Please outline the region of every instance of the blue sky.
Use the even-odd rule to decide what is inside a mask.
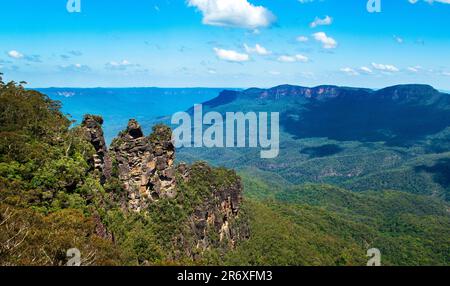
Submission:
[[[69,13],[66,8],[67,0],[0,0],[0,71],[4,73],[7,80],[26,80],[31,87],[121,87],[144,86],[179,87],[268,87],[285,83],[309,86],[329,84],[378,88],[394,84],[411,83],[424,83],[450,91],[450,0],[381,0],[381,13],[369,13],[366,8],[367,0],[126,0],[81,0],[81,13]]]

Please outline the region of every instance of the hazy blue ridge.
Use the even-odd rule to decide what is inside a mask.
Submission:
[[[133,118],[139,121],[143,127],[146,134],[150,132],[152,123],[159,120],[163,116],[169,116],[174,113],[180,111],[186,111],[195,104],[214,99],[224,88],[155,88],[151,87],[149,88],[45,88],[37,90],[49,96],[51,99],[61,101],[63,112],[71,115],[73,119],[80,123],[84,114],[94,114],[101,115],[104,119],[104,131],[108,144],[119,132],[125,128],[129,119]]]

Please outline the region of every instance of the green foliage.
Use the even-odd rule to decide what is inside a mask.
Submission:
[[[196,209],[206,203],[215,204],[213,193],[222,188],[234,187],[241,184],[236,172],[221,168],[213,168],[202,162],[195,163],[190,170],[189,180],[185,181],[178,175],[177,196],[173,199],[161,199],[151,204],[146,212],[129,213],[120,206],[126,199],[123,186],[117,178],[117,163],[113,161],[112,178],[102,185],[89,162],[96,150],[86,141],[81,127],[70,128],[71,121],[60,112],[60,104],[37,92],[24,89],[23,83],[3,82],[0,76],[0,265],[62,265],[67,262],[66,251],[75,247],[81,249],[83,265],[188,265],[192,264],[223,265],[365,265],[367,249],[374,247],[381,249],[383,265],[450,265],[450,220],[448,200],[448,154],[443,144],[439,154],[427,154],[428,150],[437,150],[435,144],[448,141],[448,131],[429,137],[423,145],[409,148],[387,146],[381,143],[338,142],[323,138],[297,140],[287,136],[282,143],[280,157],[269,163],[259,160],[259,150],[207,150],[206,155],[197,150],[187,156],[192,159],[200,157],[231,167],[240,167],[246,198],[237,218],[228,222],[239,227],[249,221],[250,239],[239,243],[234,251],[225,251],[227,241],[219,242],[217,230],[211,228],[206,230],[206,238],[214,242],[206,253],[199,254],[189,219]],[[236,103],[247,110],[270,109],[276,111],[293,108],[285,103],[264,104],[260,101],[248,100],[243,104],[235,102],[224,108],[234,110]],[[150,140],[170,140],[170,129],[157,124]],[[99,125],[104,121],[101,117],[91,116]],[[292,105],[305,104],[300,100]],[[322,184],[304,184],[317,181]],[[200,257],[193,262],[192,256]],[[365,191],[356,193],[347,190]]]
[[[240,171],[251,169],[251,176],[266,176],[266,181],[283,179],[287,184],[323,183],[335,185],[354,191],[381,190],[393,190],[438,197],[447,201],[450,197],[450,184],[447,178],[450,154],[450,106],[449,96],[438,92],[429,87],[417,86],[406,86],[376,92],[369,96],[366,90],[341,90],[343,97],[315,100],[304,98],[295,93],[289,94],[289,89],[294,87],[281,87],[266,91],[268,96],[262,96],[262,89],[239,93],[234,100],[206,106],[204,112],[214,111],[224,115],[227,111],[258,112],[279,112],[281,116],[280,141],[280,155],[272,160],[260,159],[259,148],[183,148],[177,153],[177,158],[183,161],[190,162],[201,159],[213,165],[236,169]],[[284,96],[272,96],[278,92]]]
[[[105,216],[105,222],[109,229],[114,233],[116,242],[120,247],[122,255],[121,264],[128,265],[161,265],[166,253],[162,250],[161,245],[157,240],[154,229],[155,225],[152,221],[149,216],[137,213],[133,214],[126,214],[122,211],[118,209],[110,209]]]
[[[193,234],[187,221],[197,206],[210,199],[213,190],[229,186],[239,180],[234,172],[223,169],[213,169],[203,163],[194,164],[189,181],[179,180],[178,195],[175,199],[162,199],[152,204],[146,212],[130,213],[120,208],[120,202],[126,198],[122,184],[117,177],[117,164],[113,161],[112,177],[102,185],[89,162],[95,151],[90,143],[86,141],[83,131],[80,127],[69,128],[70,122],[59,110],[59,104],[34,91],[25,90],[21,85],[1,83],[0,96],[2,103],[0,110],[0,189],[1,209],[5,213],[0,219],[2,233],[0,237],[0,263],[7,265],[63,265],[67,259],[64,251],[77,246],[86,256],[85,264],[102,264],[149,265],[193,263],[191,256],[182,247],[193,244]],[[154,126],[153,140],[170,140],[171,131],[167,126]],[[114,238],[114,243],[99,236],[98,227],[104,227]],[[13,237],[21,238],[19,246],[13,251],[9,249],[8,240]],[[103,121],[101,117],[89,115],[100,125]],[[207,235],[218,241],[218,234],[210,231]]]
[[[383,265],[448,265],[450,260],[450,219],[448,204],[437,199],[395,191],[355,193],[335,186],[311,184],[295,186],[277,187],[269,186],[260,179],[244,174],[244,184],[249,195],[263,201],[246,201],[250,214],[252,235],[249,241],[242,243],[235,252],[228,255],[226,261],[231,264],[266,265],[350,265],[364,265],[367,260],[365,256],[367,249],[374,247],[381,249]],[[279,189],[270,195],[259,197],[255,193],[260,189],[264,195],[269,188]],[[308,253],[303,257],[298,253]],[[317,259],[312,262],[311,257]]]
[[[95,224],[92,220],[86,217],[78,210],[61,210],[50,214],[46,216],[38,212],[28,209],[20,209],[2,204],[0,204],[0,265],[4,266],[13,265],[46,265],[50,266],[65,265],[68,259],[66,253],[70,248],[78,248],[81,253],[81,259],[82,265],[117,265],[121,255],[117,248],[109,241],[102,239],[95,235],[94,228]]]
[[[151,142],[166,142],[170,141],[172,136],[172,132],[170,128],[166,125],[161,124],[157,124],[152,127],[152,132],[149,139],[150,139]]]
[[[25,89],[22,85],[12,82],[4,84],[0,79],[0,155],[0,265],[64,265],[67,259],[66,251],[71,248],[79,248],[82,253],[82,260],[85,265],[114,265],[121,261],[121,254],[116,246],[96,234],[96,224],[92,218],[93,211],[106,199],[102,198],[104,191],[98,181],[89,173],[90,167],[87,160],[93,156],[93,147],[83,137],[79,128],[69,129],[71,123],[60,111],[60,104],[35,91]]]
[[[352,232],[352,224],[330,215],[318,209],[312,208],[297,208],[293,206],[279,204],[272,202],[269,207],[267,203],[262,203],[254,201],[246,201],[246,207],[250,218],[251,238],[238,246],[237,250],[227,255],[225,263],[233,265],[364,265],[365,251],[358,241],[339,236],[345,231]],[[341,223],[342,233],[330,233],[336,223]]]

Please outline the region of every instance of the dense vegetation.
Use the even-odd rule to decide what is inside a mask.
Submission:
[[[71,128],[72,122],[61,113],[59,103],[38,92],[24,89],[23,83],[3,83],[0,78],[0,265],[64,265],[67,261],[66,251],[71,248],[79,248],[82,254],[82,265],[171,265],[175,264],[278,265],[365,265],[367,248],[378,247],[383,253],[382,262],[387,265],[450,265],[450,224],[449,205],[439,198],[393,191],[355,193],[341,188],[325,184],[293,184],[285,173],[277,174],[265,165],[248,166],[240,171],[245,187],[245,199],[241,217],[249,219],[250,239],[239,243],[234,251],[226,251],[218,244],[213,245],[209,251],[195,261],[185,252],[192,238],[185,222],[195,206],[207,199],[211,186],[225,186],[236,179],[235,172],[220,168],[210,168],[200,162],[193,166],[193,179],[178,186],[180,195],[174,200],[161,200],[151,206],[147,213],[128,213],[118,206],[117,200],[123,190],[118,182],[113,179],[101,185],[99,174],[94,171],[89,161],[95,150],[83,137],[79,127]],[[374,149],[354,143],[336,143],[339,147],[325,141],[302,141],[310,148],[295,152],[308,160],[294,165],[290,172],[308,172],[304,166],[320,168],[331,162],[330,157],[344,154],[351,159],[351,152]],[[448,185],[446,173],[448,162],[443,152],[439,157],[429,158],[437,164],[427,164],[417,161],[408,165],[409,170],[430,171],[440,176],[431,179]],[[390,149],[367,155],[367,161],[381,155],[391,156],[391,160],[382,160],[383,164],[402,169],[404,160],[411,159],[409,155]],[[356,164],[362,157],[355,155],[349,165]],[[224,154],[222,160],[236,156]],[[308,181],[309,174],[303,173],[304,181]],[[336,166],[344,162],[334,158]],[[250,160],[254,154],[247,154],[246,158]],[[362,188],[363,182],[354,182]],[[372,180],[381,182],[377,176]],[[209,233],[212,238],[218,233]]]
[[[246,196],[253,199],[247,202],[251,212],[253,237],[231,257],[231,262],[236,255],[249,264],[263,264],[340,265],[361,265],[365,259],[365,252],[372,247],[378,248],[383,252],[383,265],[450,265],[450,224],[449,205],[441,200],[395,191],[356,193],[333,186],[312,184],[286,187],[280,179],[275,183],[263,176],[256,176],[252,173],[242,173],[245,184]],[[297,248],[295,256],[290,250]],[[264,255],[271,252],[270,256]]]
[[[38,92],[24,89],[23,84],[12,82],[6,84],[0,81],[0,202],[0,265],[64,265],[67,261],[66,251],[76,247],[82,252],[82,265],[151,265],[208,263],[200,258],[194,262],[190,252],[193,233],[188,229],[187,220],[196,206],[207,200],[211,189],[224,187],[237,179],[235,172],[220,168],[211,168],[201,162],[190,167],[191,179],[178,185],[178,196],[174,200],[162,199],[152,204],[146,212],[137,213],[125,211],[119,204],[123,194],[122,185],[113,177],[102,186],[100,173],[95,170],[90,162],[95,150],[85,138],[80,127],[70,128],[72,122],[61,113],[59,103]],[[222,255],[223,248],[213,243],[214,255]],[[210,232],[209,236],[216,237],[218,233]],[[150,140],[158,140],[152,136]]]
[[[288,184],[322,183],[336,185],[352,191],[382,191],[387,189],[427,195],[447,200],[450,198],[449,170],[450,148],[450,95],[440,92],[427,85],[406,85],[391,87],[376,91],[365,89],[326,86],[309,89],[295,86],[281,86],[268,89],[251,89],[240,92],[225,92],[205,106],[203,112],[214,111],[221,113],[243,111],[279,112],[281,120],[280,141],[280,154],[276,159],[270,160],[260,159],[258,148],[187,148],[180,150],[178,158],[190,162],[200,158],[212,164],[243,170],[251,168],[254,173],[264,172],[271,177],[280,177]]]

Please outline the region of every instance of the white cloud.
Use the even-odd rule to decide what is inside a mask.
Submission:
[[[424,1],[429,3],[430,4],[434,3],[432,2],[437,2],[445,4],[450,4],[450,0],[425,0]],[[420,1],[418,0],[410,0],[408,1],[412,4],[415,4]]]
[[[327,25],[331,25],[334,19],[329,16],[324,17],[326,18],[321,19],[317,17],[315,19],[310,25],[311,28],[316,28],[318,26]]]
[[[419,72],[422,68],[421,66],[411,66],[413,67],[408,67],[407,70],[411,72],[415,73]]]
[[[289,55],[283,55],[279,57],[278,58],[277,60],[281,62],[288,63],[301,62],[305,63],[309,61],[309,58],[303,55],[299,54],[291,56]]]
[[[231,50],[227,50],[218,48],[214,48],[214,50],[216,54],[219,59],[231,62],[245,62],[250,60],[250,58],[248,54],[241,53]]]
[[[346,68],[342,68],[339,70],[349,75],[356,76],[354,75],[359,75],[359,73],[355,70],[354,69],[349,67],[344,67]]]
[[[246,44],[244,44],[244,47],[247,53],[255,53],[259,55],[267,55],[271,54],[271,51],[268,50],[264,47],[258,44],[255,45],[255,47],[251,47]]]
[[[395,66],[394,65],[382,64],[372,63],[373,68],[374,68],[381,71],[390,72],[397,72],[400,70]]]
[[[326,33],[322,32],[318,32],[314,34],[313,35],[315,40],[321,42],[323,46],[323,48],[328,49],[333,49],[337,47],[337,42],[336,40],[332,38],[327,36]]]
[[[269,10],[262,6],[254,6],[246,0],[188,0],[188,6],[195,7],[203,13],[203,23],[209,25],[219,26],[238,27],[251,29],[255,29],[261,27],[269,27],[275,20],[275,16]]]
[[[308,42],[309,40],[309,38],[305,36],[300,36],[295,39],[299,42],[305,43],[303,42]]]
[[[400,44],[402,44],[404,42],[403,38],[402,38],[398,36],[394,35],[393,37],[396,42]]]
[[[360,71],[361,71],[367,74],[372,74],[373,72],[371,69],[365,66],[361,66],[363,67],[360,67]]]
[[[86,72],[91,70],[90,66],[84,65],[77,63],[78,64],[62,65],[58,67],[58,68],[63,71],[72,72]]]
[[[106,68],[112,70],[124,70],[130,67],[139,66],[135,64],[133,64],[127,60],[121,60],[123,61],[115,62],[117,61],[112,61],[106,64]]]
[[[6,53],[10,58],[17,59],[22,59],[26,61],[34,63],[38,63],[42,62],[41,60],[41,56],[39,55],[25,55],[22,53],[16,50],[12,50]]]
[[[20,59],[24,58],[24,55],[21,53],[15,50],[12,50],[7,53],[9,57],[16,59]]]

